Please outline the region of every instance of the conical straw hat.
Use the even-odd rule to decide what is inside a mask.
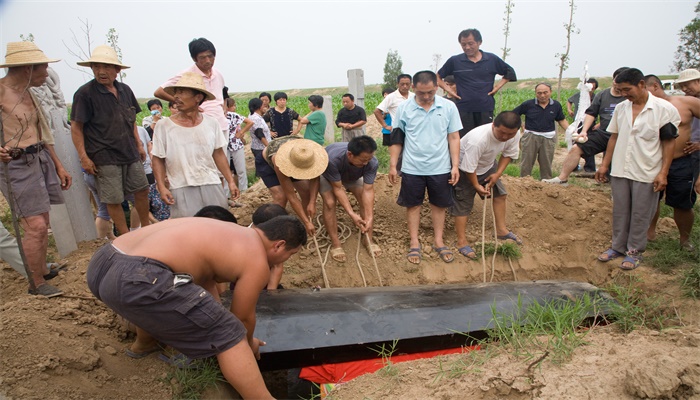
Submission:
[[[95,48],[92,53],[90,59],[83,61],[77,62],[77,65],[86,67],[90,67],[92,63],[97,63],[115,65],[121,67],[121,69],[126,69],[131,67],[121,64],[118,58],[116,51],[111,47],[107,45],[100,45]]]
[[[328,165],[328,154],[320,144],[308,139],[300,139],[296,140],[291,140],[281,146],[275,154],[275,164],[284,175],[295,179],[312,179],[321,175],[326,169]]]
[[[214,100],[215,96],[206,89],[202,76],[196,73],[192,72],[185,72],[176,84],[172,86],[165,87],[164,91],[172,96],[174,94],[175,88],[187,88],[195,90],[202,92],[206,96],[206,100]]]
[[[0,65],[0,68],[14,67],[18,66],[33,65],[48,63],[54,63],[60,61],[59,59],[48,59],[45,55],[33,42],[24,41],[20,42],[7,42],[7,50],[4,64]]]

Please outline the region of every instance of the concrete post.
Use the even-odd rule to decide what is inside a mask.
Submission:
[[[363,108],[365,107],[364,101],[365,96],[364,73],[362,69],[352,69],[347,71],[348,81],[348,92],[352,94],[355,98],[355,104]]]
[[[335,133],[334,129],[335,125],[335,117],[333,114],[332,100],[332,96],[324,95],[323,98],[324,100],[322,110],[326,117],[327,125],[324,134],[324,138],[326,143],[335,143]]]

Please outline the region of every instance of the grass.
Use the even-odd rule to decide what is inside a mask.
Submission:
[[[683,272],[681,286],[684,296],[692,298],[696,300],[700,299],[700,264],[695,264]]]
[[[676,313],[664,298],[649,292],[649,290],[642,287],[643,281],[636,275],[622,274],[615,277],[605,288],[615,299],[617,303],[613,303],[610,315],[615,324],[622,332],[627,333],[639,328],[659,330],[675,325],[679,322]]]
[[[518,259],[522,257],[522,253],[520,247],[516,243],[510,242],[503,242],[498,245],[497,254],[504,256],[506,258],[514,259]],[[484,243],[484,254],[487,256],[493,255],[496,250],[495,244],[491,242]],[[474,248],[477,250],[477,255],[481,256],[480,252],[481,246],[479,245]]]
[[[219,368],[216,358],[210,358],[197,361],[194,368],[183,368],[173,367],[164,378],[164,382],[171,385],[174,399],[188,399],[196,400],[200,399],[205,390],[216,385],[219,382],[226,382]]]
[[[398,344],[398,339],[394,339],[391,345],[382,344],[370,350],[375,352],[380,358],[381,356],[384,367],[379,370],[378,372],[385,376],[394,377],[398,376],[399,371],[390,359],[395,352]]]

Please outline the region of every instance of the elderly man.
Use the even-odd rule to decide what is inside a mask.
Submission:
[[[0,188],[5,198],[14,200],[14,212],[25,232],[22,244],[30,277],[30,294],[51,297],[63,295],[61,290],[46,283],[44,277],[50,272],[46,270],[46,258],[48,243],[48,230],[50,205],[64,203],[61,189],[66,190],[71,187],[72,179],[54,152],[54,138],[38,102],[29,89],[41,86],[48,76],[48,63],[60,61],[47,58],[35,44],[30,42],[9,42],[7,46],[5,62],[0,67],[7,68],[7,73],[0,81],[0,113],[3,134],[0,152],[0,160],[8,165],[0,167]]]
[[[126,194],[133,194],[142,227],[149,225],[148,183],[142,162],[146,160],[146,153],[141,142],[136,125],[136,113],[141,111],[139,104],[130,88],[116,79],[121,70],[129,67],[121,64],[114,49],[106,45],[102,45],[95,48],[90,59],[76,64],[92,69],[95,78],[78,89],[74,95],[71,113],[71,130],[72,138],[84,171],[96,177],[96,187],[102,202],[106,203],[108,212],[119,233],[124,234],[129,232],[121,204]]]
[[[466,29],[459,33],[458,40],[464,53],[450,57],[438,72],[438,85],[452,97],[458,99],[457,105],[463,127],[459,134],[461,138],[475,127],[492,122],[495,103],[493,96],[509,81],[515,82],[517,78],[514,69],[494,54],[481,51],[482,37],[478,29]],[[452,74],[455,79],[457,88],[456,92],[444,83],[442,78]],[[494,85],[494,81],[497,74],[502,76],[501,80]]]
[[[689,96],[668,96],[664,91],[660,79],[654,75],[646,75],[645,79],[647,88],[651,94],[674,105],[680,114],[681,120],[678,126],[678,136],[674,142],[673,160],[670,166],[668,176],[668,183],[664,193],[666,204],[674,209],[673,217],[679,231],[681,248],[694,253],[694,248],[690,240],[690,235],[694,221],[694,214],[693,209],[696,199],[696,195],[693,189],[694,182],[697,178],[698,162],[692,155],[687,153],[685,149],[690,141],[692,122],[700,117],[700,99]],[[651,240],[655,238],[656,223],[659,217],[660,207],[657,211],[647,233],[647,238]]]
[[[203,113],[213,118],[219,123],[220,129],[224,137],[228,137],[228,122],[224,113],[224,107],[223,90],[225,85],[223,76],[219,70],[214,67],[216,55],[216,50],[212,42],[204,38],[199,38],[191,41],[188,46],[190,55],[192,59],[195,63],[190,67],[182,71],[169,79],[154,91],[154,96],[170,102],[175,98],[164,89],[167,87],[171,87],[177,83],[185,72],[189,72],[197,74],[201,76],[204,82],[205,89],[215,97],[207,100],[201,105]]]
[[[223,175],[234,198],[239,197],[239,191],[233,179],[224,149],[229,141],[220,134],[218,121],[200,112],[199,107],[206,100],[212,100],[216,97],[206,89],[200,74],[185,72],[177,83],[164,89],[174,100],[178,107],[179,112],[170,118],[159,122],[154,133],[152,155],[152,161],[155,178],[162,198],[171,208],[171,218],[192,216],[203,207],[209,205],[227,206],[227,200],[218,176],[217,170]],[[166,186],[166,176],[170,187]]]
[[[337,126],[342,129],[342,142],[349,142],[352,138],[364,135],[364,126],[367,122],[366,111],[361,107],[354,104],[354,95],[347,93],[342,96],[342,103],[343,107],[339,111],[335,122]]]
[[[253,336],[256,324],[256,304],[260,293],[270,277],[270,266],[284,262],[306,243],[307,236],[299,220],[291,216],[281,216],[256,226],[252,229],[208,218],[187,218],[165,221],[121,237],[99,249],[90,261],[87,273],[88,286],[94,295],[121,316],[138,327],[136,340],[127,352],[128,357],[140,358],[160,350],[160,345],[169,345],[190,358],[216,357],[224,377],[244,398],[265,399],[272,398],[266,387],[255,361],[259,357],[259,346],[266,344]],[[216,287],[217,282],[234,282],[230,311],[221,305]]]
[[[323,216],[326,229],[331,240],[331,257],[338,262],[346,262],[346,256],[338,236],[337,226],[336,205],[339,203],[352,219],[354,224],[364,233],[368,236],[369,241],[362,240],[367,249],[377,256],[381,253],[379,246],[372,242],[374,195],[374,184],[378,167],[378,161],[374,155],[377,148],[376,142],[369,136],[353,137],[349,142],[332,143],[325,148],[328,155],[328,166],[320,179],[320,191],[323,202]],[[359,205],[359,214],[354,211],[345,191],[352,192]]]
[[[671,103],[651,95],[647,90],[642,72],[635,68],[629,68],[619,73],[614,81],[618,90],[627,100],[617,105],[607,130],[611,134],[604,159],[595,176],[596,180],[600,182],[607,181],[608,166],[612,163],[611,174],[611,184],[613,201],[612,246],[597,258],[604,262],[624,256],[620,269],[631,270],[639,267],[647,242],[647,232],[658,203],[658,193],[666,188],[669,169],[673,159],[674,141],[678,134],[678,126],[681,120],[679,113]]]
[[[452,189],[459,179],[458,167],[459,155],[459,131],[462,127],[457,109],[453,102],[436,96],[437,88],[437,75],[431,71],[420,71],[413,76],[414,98],[399,105],[393,124],[390,152],[391,157],[389,179],[392,184],[397,183],[399,154],[403,156],[401,187],[397,202],[401,206],[407,208],[407,221],[410,238],[410,246],[407,258],[409,262],[417,264],[421,261],[422,251],[419,239],[420,212],[427,188],[429,198],[434,236],[433,248],[444,262],[449,263],[454,260],[453,253],[444,245],[443,236],[446,209],[453,204]]]
[[[696,69],[688,69],[681,72],[676,82],[680,87],[686,96],[691,96],[696,98],[700,98],[700,72]],[[684,148],[684,153],[688,154],[692,154],[696,162],[700,164],[700,119],[696,118],[693,121],[691,131],[691,137]],[[696,169],[695,180],[698,180],[698,172]]]
[[[564,115],[561,104],[551,98],[551,86],[546,83],[538,83],[535,88],[536,98],[524,102],[513,110],[516,114],[525,115],[525,129],[521,139],[522,151],[520,166],[520,177],[530,176],[536,159],[539,165],[541,179],[552,179],[552,163],[555,149],[558,143],[557,139],[555,121],[564,131],[570,126]]]
[[[399,106],[402,103],[413,98],[414,93],[410,92],[411,84],[411,76],[407,74],[400,74],[397,78],[397,90],[393,91],[386,95],[374,111],[374,114],[377,120],[384,130],[391,132],[392,128],[385,120],[385,115],[389,115],[389,121],[394,121],[396,117],[396,113]],[[390,143],[389,134],[384,139],[384,145],[389,145]]]

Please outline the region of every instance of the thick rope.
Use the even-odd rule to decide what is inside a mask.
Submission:
[[[367,285],[364,273],[359,260],[359,254],[361,245],[362,237],[362,233],[361,229],[359,230],[358,231],[358,243],[356,252],[355,257],[356,263],[361,275],[364,286],[367,287]]]
[[[374,253],[371,249],[371,245],[370,247],[369,252],[373,260],[373,263],[376,271],[380,286],[383,286],[383,284],[381,276],[379,271],[377,262]],[[369,236],[366,232],[365,235],[369,246],[371,243]]]
[[[330,288],[330,284],[326,273],[324,261],[321,255],[317,240],[315,235],[314,234],[313,239],[318,256],[321,263],[321,266],[324,283],[326,288]]]

